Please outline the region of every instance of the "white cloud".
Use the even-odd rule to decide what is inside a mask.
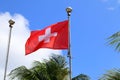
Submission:
[[[113,11],[114,9],[115,11],[115,7],[108,7],[107,10]]]
[[[100,0],[103,2],[108,2],[110,0]]]
[[[114,11],[119,9],[120,4],[120,0],[101,0],[101,3],[102,1],[105,5],[106,3],[106,9],[110,11]]]
[[[9,30],[8,21],[9,19],[13,19],[15,22],[14,27],[13,25],[11,40],[10,51],[9,56],[8,69],[8,73],[13,69],[19,66],[24,65],[28,67],[29,67],[34,60],[38,60],[41,61],[44,57],[44,59],[48,59],[48,58],[51,54],[52,53],[61,54],[61,51],[57,50],[45,49],[41,49],[29,55],[25,56],[25,48],[24,46],[26,41],[29,36],[30,31],[28,27],[29,25],[28,20],[25,19],[22,15],[18,14],[16,14],[12,16],[7,12],[5,13],[0,13],[0,56],[1,54],[0,59],[0,74],[1,72],[0,76],[0,80],[3,80],[3,77],[1,76],[5,75],[2,73],[4,73],[5,61],[7,49],[8,38]]]
[[[101,2],[105,3],[114,4],[112,3],[119,4],[120,4],[120,0],[100,0]]]

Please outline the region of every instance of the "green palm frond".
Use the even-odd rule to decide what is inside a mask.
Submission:
[[[79,74],[79,75],[74,77],[74,78],[71,79],[73,80],[90,80],[90,77],[84,74]]]
[[[120,80],[120,69],[113,69],[106,72],[108,73],[104,74],[103,75],[99,80]]]
[[[115,33],[108,38],[109,39],[116,38],[120,36],[120,31],[119,31]]]
[[[31,71],[24,66],[20,66],[22,67],[19,67],[11,71],[9,75],[11,80],[15,79],[16,77],[20,80],[22,80],[24,78],[22,77],[27,78],[28,74],[29,76],[33,73]]]
[[[115,51],[116,50],[120,52],[120,32],[116,32],[118,33],[115,33],[111,36],[108,38],[108,42],[110,46],[111,45],[115,47]]]
[[[60,55],[54,55],[49,59],[51,60],[45,60],[46,64],[47,71],[49,75],[51,78],[51,80],[63,80],[64,79],[67,74],[68,76],[68,68],[66,66],[67,64],[64,57]]]
[[[68,76],[68,68],[65,66],[67,65],[66,61],[64,57],[60,55],[54,55],[48,60],[45,59],[44,62],[34,61],[32,68],[28,69],[24,66],[21,66],[11,71],[9,75],[10,76],[10,80],[17,80],[15,79],[20,80],[64,80],[65,77]]]

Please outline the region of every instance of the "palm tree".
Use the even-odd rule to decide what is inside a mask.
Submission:
[[[43,63],[39,62],[40,61],[35,61],[33,64],[32,68],[28,69],[24,66],[19,67],[11,71],[9,75],[10,76],[10,80],[18,79],[19,80],[64,80],[65,78],[68,74],[68,70],[67,66],[66,68],[67,64],[65,60],[65,57],[64,57],[60,55],[54,55],[49,59],[51,60],[47,60],[45,59]]]
[[[120,80],[120,69],[114,69],[107,71],[107,73],[103,74],[103,76],[98,80]]]
[[[67,74],[68,76],[68,68],[66,67],[67,65],[66,61],[65,63],[65,58],[61,56],[55,55],[51,57],[50,60],[44,61],[46,62],[45,66],[46,65],[47,72],[49,75],[51,80],[63,80],[64,79]]]
[[[90,80],[90,77],[84,74],[81,74],[75,77],[71,79],[73,80]]]
[[[110,45],[115,46],[115,50],[119,51],[120,53],[120,32],[117,32],[115,33],[108,38],[109,41],[108,41]]]

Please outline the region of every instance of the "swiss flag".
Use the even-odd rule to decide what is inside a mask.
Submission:
[[[39,48],[43,48],[58,49],[68,49],[68,20],[64,20],[66,21],[59,22],[51,25],[41,30],[39,30],[31,31],[31,34],[27,41],[25,45],[25,51],[26,55],[31,53],[39,49]]]

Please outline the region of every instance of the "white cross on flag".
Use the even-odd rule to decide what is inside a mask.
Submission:
[[[31,31],[31,34],[27,41],[25,45],[25,49],[26,55],[31,53],[39,49],[39,48],[43,48],[58,49],[68,49],[68,20],[64,20],[66,21],[59,22],[55,24],[53,24],[49,26],[44,29],[40,30]]]

